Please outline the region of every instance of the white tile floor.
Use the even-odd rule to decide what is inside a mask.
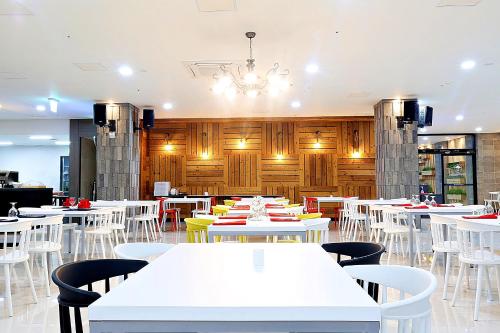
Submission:
[[[17,282],[13,285],[14,317],[8,317],[3,298],[0,298],[0,333],[54,333],[59,332],[57,297],[57,288],[52,284],[52,297],[45,297],[39,273],[35,268],[34,276],[39,300],[38,304],[32,304],[28,283],[24,278],[23,268],[20,264],[15,270],[14,280]],[[433,313],[432,318],[432,326],[433,332],[444,333],[459,333],[464,332],[471,333],[500,332],[500,303],[495,289],[493,293],[493,301],[487,303],[485,294],[481,304],[480,320],[475,323],[472,319],[472,312],[475,292],[474,288],[475,284],[474,274],[470,278],[471,289],[464,289],[456,307],[452,308],[449,301],[441,300],[443,279],[441,270],[437,270],[439,287],[432,298]],[[165,242],[174,243],[178,240],[173,233],[166,233],[164,237]],[[458,268],[456,266],[449,288],[449,296],[451,297]],[[337,231],[331,231],[329,240],[334,241],[340,239]],[[424,259],[423,268],[428,269],[430,260],[428,254]],[[406,264],[402,258],[396,255],[394,263]],[[0,286],[0,296],[4,290],[4,279],[1,275]],[[180,237],[181,242],[186,238],[183,232]],[[493,273],[491,279],[493,287],[495,279]],[[65,261],[69,260],[69,256],[65,256]],[[88,331],[88,326],[84,326],[85,331]],[[82,314],[85,320],[85,310]]]

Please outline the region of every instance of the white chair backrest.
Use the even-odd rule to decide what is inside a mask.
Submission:
[[[497,247],[495,243],[495,234],[498,234],[498,228],[493,227],[476,222],[467,222],[459,220],[457,222],[457,234],[459,250],[462,257],[472,261],[481,262],[488,261],[495,257],[495,252],[497,251]]]
[[[202,210],[208,212],[210,211],[211,207],[211,199],[209,198],[205,198],[202,202]]]
[[[31,232],[30,248],[35,248],[43,250],[44,248],[48,250],[51,247],[56,244],[61,245],[62,243],[63,221],[64,215],[57,215],[44,218],[38,219],[32,221],[32,226],[33,230]]]
[[[146,260],[150,261],[156,257],[166,252],[175,246],[174,244],[158,243],[123,243],[125,244],[120,244],[114,247],[114,250],[117,257],[121,259],[131,259]]]
[[[401,217],[401,213],[397,211],[387,207],[383,209],[383,214],[384,230],[387,231],[393,230],[396,227],[400,226]]]
[[[329,226],[330,218],[318,218],[314,219],[305,219],[301,221],[306,227],[306,234],[308,243],[316,243],[323,244],[328,242]]]
[[[126,207],[114,207],[111,209],[112,213],[112,218],[111,223],[115,225],[125,225],[126,217]]]
[[[160,200],[156,200],[153,204],[152,202],[151,210],[151,214],[156,217],[158,218],[159,217],[160,207]]]
[[[369,216],[370,224],[374,224],[383,222],[383,206],[379,205],[370,205],[369,208]]]
[[[364,280],[363,288],[368,291],[368,282],[378,283],[382,290],[382,299],[381,303],[382,316],[382,320],[400,320],[399,324],[407,325],[407,321],[416,320],[412,324],[413,328],[412,332],[430,332],[430,316],[431,310],[430,297],[437,287],[436,279],[432,273],[419,268],[393,265],[361,265],[357,266],[347,266],[343,268],[355,279]],[[399,300],[388,303],[387,288],[399,290]],[[385,323],[383,321],[381,332],[384,332]],[[414,329],[419,325],[421,329]],[[424,324],[421,320],[428,321]],[[422,329],[425,327],[429,329]]]
[[[290,214],[296,216],[304,213],[304,206],[297,206],[299,207],[294,207],[286,208],[285,211]]]
[[[0,223],[0,237],[3,241],[3,247],[0,251],[0,256],[6,256],[9,254],[8,260],[14,262],[27,256],[30,240],[31,225],[32,225],[31,221],[17,221],[19,222],[7,223]]]
[[[432,241],[434,247],[438,247],[444,249],[454,249],[457,245],[457,243],[452,243],[457,240],[456,225],[456,221],[450,217],[439,215],[434,214],[430,214],[430,225],[431,229]]]
[[[113,215],[113,208],[102,208],[95,211],[91,214],[88,217],[84,225],[88,228],[92,228],[97,229],[102,228],[106,228],[112,223]]]

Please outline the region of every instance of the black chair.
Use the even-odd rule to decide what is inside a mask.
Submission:
[[[337,254],[337,263],[342,267],[352,265],[360,265],[379,264],[381,255],[385,252],[385,248],[382,244],[363,242],[344,242],[340,243],[328,243],[321,245],[326,252]],[[349,256],[351,259],[341,260],[341,256]]]
[[[74,308],[75,326],[76,333],[83,333],[80,308],[85,308],[101,297],[100,294],[92,290],[92,283],[104,280],[106,294],[110,289],[110,278],[122,276],[127,280],[128,274],[137,272],[148,264],[148,262],[140,260],[106,259],[100,260],[90,260],[65,264],[55,269],[52,275],[52,279],[59,289],[58,304],[59,302],[59,313],[60,329],[61,333],[71,333],[71,322],[69,308]],[[88,285],[88,291],[78,288]]]
[[[379,264],[381,255],[385,252],[385,248],[382,244],[363,242],[345,242],[341,243],[328,243],[321,245],[326,252],[337,254],[337,262],[341,267],[355,265],[368,265]],[[369,283],[368,288],[368,293],[377,303],[379,288],[378,284]],[[349,256],[351,259],[341,260],[341,256]],[[358,284],[363,285],[363,281],[357,280]]]

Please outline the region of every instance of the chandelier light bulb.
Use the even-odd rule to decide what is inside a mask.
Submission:
[[[219,95],[223,93],[225,89],[221,84],[217,83],[212,87],[212,90],[215,95]]]
[[[257,81],[257,75],[255,73],[251,72],[245,74],[244,79],[245,83],[250,84],[255,84]]]
[[[270,86],[268,91],[270,96],[274,97],[278,96],[280,91],[279,87],[271,86]]]
[[[280,81],[280,88],[282,91],[286,91],[289,87],[289,85],[290,85],[288,80],[284,79]]]
[[[272,74],[268,76],[268,81],[270,85],[279,85],[281,81],[280,76],[276,74]]]
[[[231,85],[231,81],[230,77],[226,76],[222,76],[218,81],[218,86],[219,84],[222,88],[226,88],[230,86]]]
[[[230,100],[234,100],[236,96],[237,92],[235,88],[234,87],[230,87],[226,89],[225,92],[226,97]]]

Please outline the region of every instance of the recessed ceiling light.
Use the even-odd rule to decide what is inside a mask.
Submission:
[[[48,98],[49,103],[49,107],[50,111],[56,113],[58,109],[58,106],[59,100],[55,98],[49,97],[51,98]]]
[[[163,104],[163,108],[166,110],[171,110],[173,108],[173,104],[169,102]]]
[[[0,141],[0,145],[2,146],[11,145],[14,143],[11,141]]]
[[[33,135],[29,136],[29,139],[34,140],[51,140],[52,138],[52,136],[48,135]]]
[[[0,103],[0,108],[1,110],[2,106]]]
[[[428,131],[427,130],[426,128],[419,128],[420,132],[424,133]]]
[[[45,111],[46,109],[47,108],[43,105],[36,105],[36,110],[39,111]]]
[[[133,73],[133,69],[126,65],[121,65],[118,70],[121,75],[127,77],[132,75]]]
[[[317,64],[308,64],[305,69],[307,73],[313,74],[318,72],[319,70],[319,68]]]
[[[69,141],[55,141],[55,145],[70,145],[71,142]]]
[[[472,60],[466,60],[461,63],[461,68],[465,70],[469,70],[474,68],[476,66],[476,62]]]
[[[477,132],[481,132],[483,130],[482,127],[476,127],[475,130]]]
[[[458,121],[462,121],[464,118],[464,116],[462,115],[458,115],[454,118]]]
[[[300,108],[301,106],[301,102],[296,100],[297,101],[292,101],[291,103],[291,107],[294,108]]]
[[[425,141],[429,140],[429,138],[427,137],[423,137],[424,142]]]
[[[448,136],[444,138],[447,140],[449,140],[452,139]]]

